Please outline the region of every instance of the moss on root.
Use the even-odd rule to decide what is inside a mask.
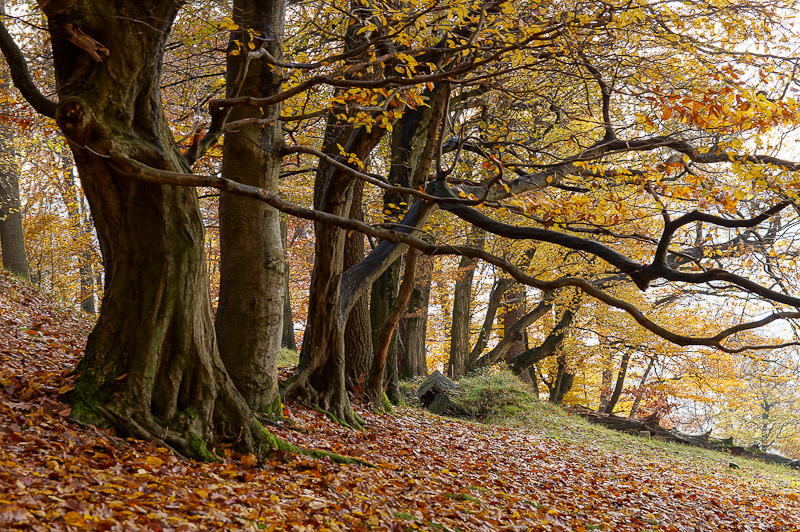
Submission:
[[[366,461],[329,452],[301,447],[287,442],[279,438],[264,428],[263,433],[264,440],[262,443],[262,451],[267,452],[274,450],[289,452],[295,454],[303,455],[318,459],[327,458],[338,464],[356,464],[363,465],[368,467],[377,468],[377,466]]]
[[[101,403],[101,399],[97,397],[97,391],[90,385],[78,378],[74,389],[59,396],[59,399],[71,406],[71,411],[70,418],[78,422],[96,426],[100,428],[107,429],[113,427],[103,415],[99,407]]]
[[[272,420],[279,420],[283,419],[283,405],[280,394],[276,394],[276,396],[271,404],[265,406],[262,411],[261,414]]]
[[[193,454],[205,462],[217,462],[221,461],[220,458],[208,450],[206,443],[201,440],[197,435],[191,433],[186,436],[187,443]]]

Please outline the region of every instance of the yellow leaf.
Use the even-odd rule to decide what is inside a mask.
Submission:
[[[248,467],[254,467],[258,462],[257,457],[252,453],[247,454],[241,457],[241,462],[243,466]]]

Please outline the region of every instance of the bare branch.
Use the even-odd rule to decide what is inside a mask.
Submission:
[[[57,103],[44,96],[36,86],[30,74],[25,57],[9,33],[4,23],[0,22],[0,47],[10,68],[14,84],[28,103],[39,113],[50,118],[55,118]]]
[[[408,245],[430,255],[460,255],[476,259],[481,259],[509,273],[513,278],[522,283],[544,291],[550,291],[571,286],[579,289],[588,295],[612,307],[625,311],[640,325],[659,337],[678,345],[686,346],[693,345],[713,347],[728,353],[736,353],[749,350],[770,349],[800,345],[800,341],[775,345],[729,347],[723,344],[726,339],[737,333],[764,326],[779,320],[800,318],[800,312],[777,312],[754,322],[740,324],[709,337],[696,337],[677,334],[653,322],[633,304],[615,297],[598,288],[586,279],[570,277],[549,281],[544,281],[527,274],[510,262],[481,249],[465,246],[435,245],[408,234],[408,230],[399,231],[375,227],[360,221],[294,205],[260,188],[244,185],[231,180],[214,176],[186,174],[152,168],[132,159],[114,154],[106,156],[84,147],[100,158],[107,159],[113,168],[123,176],[153,183],[182,186],[207,187],[262,201],[283,212],[296,217],[335,225],[345,229],[358,231],[375,238]]]

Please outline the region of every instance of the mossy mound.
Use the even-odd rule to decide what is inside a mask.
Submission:
[[[477,418],[495,420],[501,418],[515,417],[535,409],[536,403],[529,386],[508,370],[499,371],[488,369],[475,372],[457,381],[459,387],[451,393],[452,399],[466,409],[475,413]]]

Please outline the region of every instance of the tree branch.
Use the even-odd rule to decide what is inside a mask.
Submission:
[[[8,32],[4,23],[0,22],[0,46],[9,66],[14,84],[28,103],[39,113],[50,118],[55,118],[57,103],[44,96],[36,86],[31,76],[24,56],[14,40]]]
[[[547,281],[535,278],[508,261],[483,250],[467,246],[436,245],[402,232],[372,226],[360,221],[294,205],[265,190],[215,176],[186,174],[157,169],[126,157],[115,154],[105,155],[84,147],[96,156],[106,159],[120,176],[165,185],[207,187],[263,201],[276,209],[296,217],[336,225],[345,229],[358,231],[375,238],[413,247],[429,255],[459,255],[483,260],[507,272],[517,281],[547,292],[566,287],[575,287],[592,297],[612,307],[625,311],[640,325],[654,334],[672,343],[683,346],[695,345],[712,347],[728,353],[737,353],[749,350],[766,350],[800,345],[800,342],[789,342],[777,345],[761,345],[737,347],[724,346],[722,342],[734,334],[764,326],[779,320],[800,318],[800,312],[775,312],[757,321],[736,325],[710,337],[695,337],[674,333],[650,320],[633,304],[615,297],[594,286],[591,282],[585,279],[570,277]]]

